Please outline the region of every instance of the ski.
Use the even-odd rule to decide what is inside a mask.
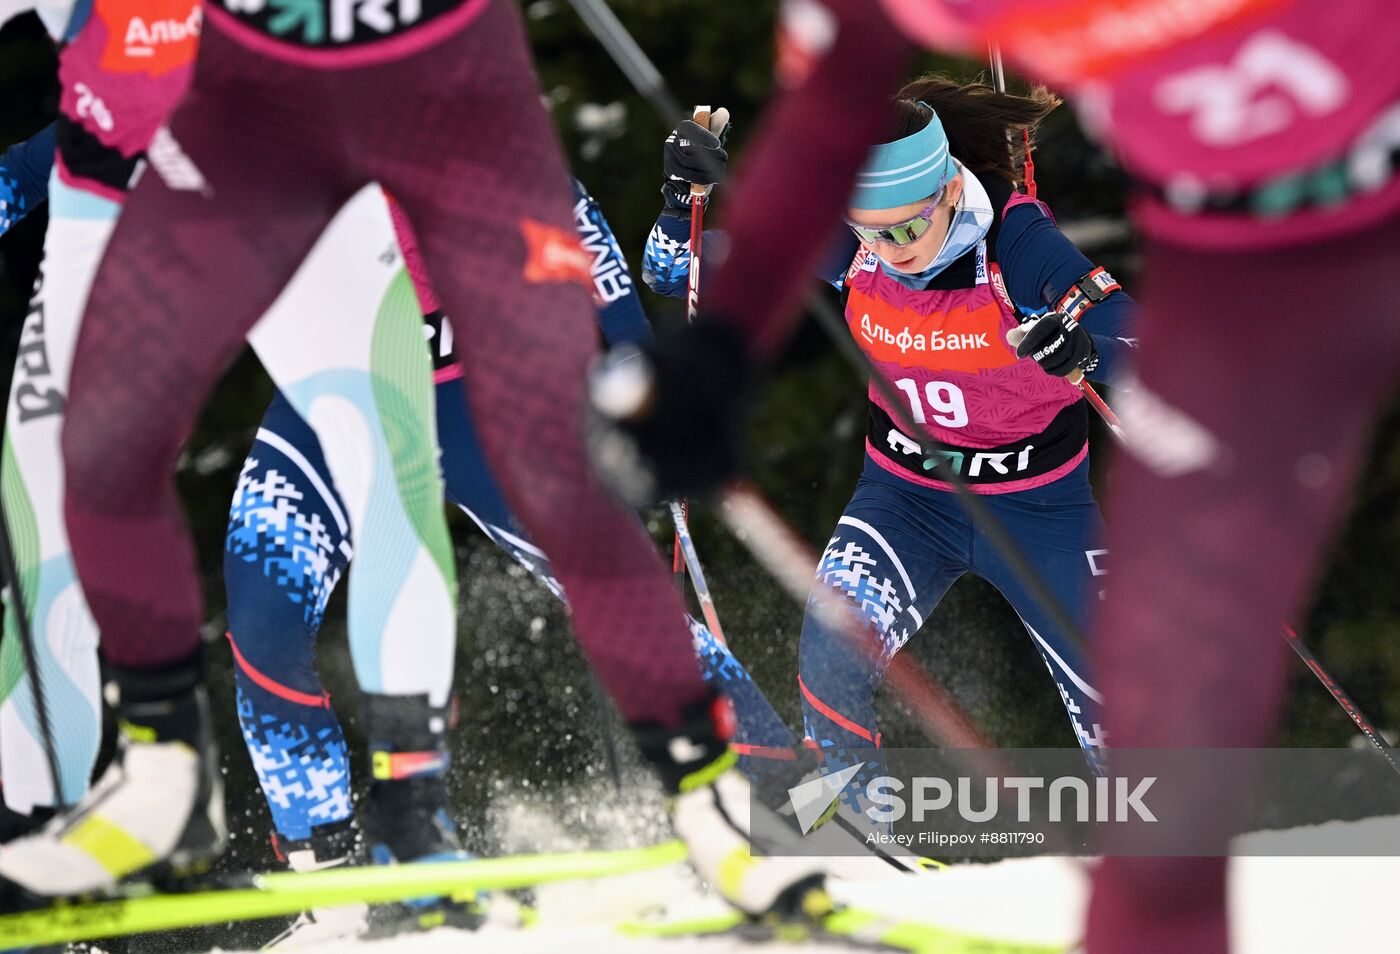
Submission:
[[[45,907],[0,916],[0,950],[29,947],[293,914],[308,909],[357,901],[373,904],[427,897],[469,895],[477,891],[519,889],[552,882],[601,878],[658,868],[686,860],[684,844],[675,840],[637,849],[509,856],[450,862],[332,869],[304,873],[282,872],[248,876],[239,882],[215,887],[200,886],[184,892],[162,892],[148,885],[123,887],[115,894],[91,900],[64,900]]]
[[[619,933],[632,938],[673,938],[730,934],[751,941],[775,940],[787,943],[824,940],[842,942],[858,948],[919,954],[1067,954],[1070,948],[1059,945],[1032,944],[972,935],[909,919],[900,918],[852,907],[841,907],[806,921],[799,921],[752,918],[737,911],[720,911],[688,917],[631,920],[619,926]]]

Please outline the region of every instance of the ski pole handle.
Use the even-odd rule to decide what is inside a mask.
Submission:
[[[692,120],[703,129],[708,130],[711,114],[711,108],[707,105],[697,105],[693,109]],[[706,186],[692,182],[690,192],[693,205],[706,195]]]
[[[705,185],[692,183],[690,189],[691,221],[690,244],[690,258],[687,279],[687,322],[694,322],[698,313],[704,202],[707,192]],[[673,543],[673,574],[681,586],[687,567],[679,523]],[[708,129],[711,112],[709,105],[698,105],[693,109],[692,120],[703,128]],[[685,519],[687,504],[683,499],[672,504],[674,514],[679,513],[681,520]]]

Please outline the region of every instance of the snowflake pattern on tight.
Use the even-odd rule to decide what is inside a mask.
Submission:
[[[1102,749],[1106,744],[1106,734],[1101,723],[1094,721],[1090,726],[1086,726],[1084,721],[1085,707],[1076,691],[1071,691],[1067,680],[1061,677],[1047,659],[1046,665],[1051,674],[1071,722],[1074,731],[1080,746],[1086,750],[1086,756],[1094,761],[1092,750]]]
[[[241,671],[237,675],[237,710],[245,742],[278,831],[290,838],[309,838],[312,827],[342,820],[351,816],[350,772],[346,742],[329,710],[321,710],[328,718],[305,718],[303,712],[295,722],[284,719],[273,713],[277,700],[270,699],[256,708],[250,696],[263,691],[247,683]]]
[[[297,505],[306,497],[296,485],[275,468],[270,467],[263,471],[257,457],[250,455],[245,462],[232,503],[226,546],[231,555],[247,563],[261,562],[261,571],[280,588],[293,603],[303,606],[304,618],[308,626],[318,629],[328,599],[339,578],[339,571],[332,563],[335,541],[318,513],[304,514]]]
[[[838,535],[828,543],[818,568],[817,578],[843,593],[857,605],[865,619],[876,627],[881,644],[880,664],[883,669],[908,637],[908,626],[896,633],[894,624],[906,610],[893,578],[879,574],[879,561],[856,542],[842,539]]]

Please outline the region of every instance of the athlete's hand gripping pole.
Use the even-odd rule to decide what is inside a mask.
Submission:
[[[1032,357],[1050,373],[1062,377],[1078,387],[1118,440],[1123,441],[1126,437],[1120,420],[1087,379],[1076,357],[1075,344],[1089,341],[1089,335],[1075,319],[1053,312],[1006,332],[1006,341],[1017,350],[1018,357]],[[1052,359],[1039,357],[1043,349],[1061,359],[1061,366],[1050,365]]]

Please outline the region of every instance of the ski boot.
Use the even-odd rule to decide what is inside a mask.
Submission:
[[[737,768],[738,757],[728,744],[734,718],[727,699],[714,698],[687,709],[681,725],[672,729],[652,724],[633,726],[642,753],[655,767],[671,800],[672,821],[679,836],[688,845],[692,866],[729,903],[751,917],[810,922],[831,909],[825,893],[825,872],[819,858],[801,856],[801,835],[752,793],[749,782]]]
[[[16,812],[0,801],[0,845],[29,834],[43,827],[55,814],[54,809],[44,806],[36,806],[28,813]]]
[[[310,872],[359,863],[363,856],[359,832],[352,819],[315,827],[307,839],[283,839],[274,834],[273,845],[276,856],[295,872]],[[369,906],[361,901],[346,904],[313,908],[298,915],[290,926],[264,945],[263,949],[290,949],[331,940],[345,940],[359,937],[368,931]]]
[[[449,812],[446,775],[451,760],[445,743],[452,707],[432,707],[425,696],[392,696],[366,693],[363,698],[363,724],[369,744],[372,780],[360,814],[371,864],[424,863],[467,860],[473,857],[464,850]],[[475,896],[420,898],[371,909],[369,936],[382,936],[404,930],[429,930],[442,925],[475,930],[485,920],[484,898]]]
[[[99,781],[75,807],[60,812],[38,831],[10,842],[0,852],[0,909],[10,910],[43,903],[48,899],[85,894],[113,887],[119,880],[138,875],[165,889],[178,890],[191,877],[204,873],[223,850],[226,838],[221,777],[202,680],[201,656],[162,670],[113,670],[106,688],[121,724],[117,753]]]

